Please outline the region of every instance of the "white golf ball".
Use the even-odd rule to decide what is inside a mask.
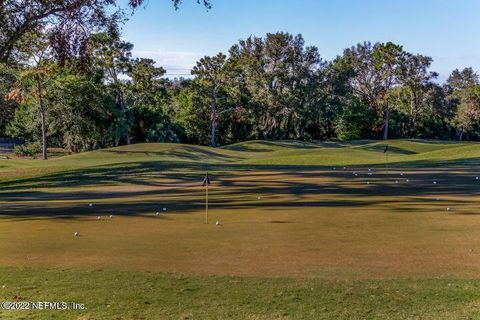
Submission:
[[[89,207],[92,207],[94,205],[91,203],[90,202]]]
[[[108,216],[111,218],[109,219],[113,218],[113,215]]]
[[[74,236],[78,237],[79,236],[79,232],[75,232],[74,235]]]
[[[395,183],[398,184],[399,182],[400,181],[396,180]]]
[[[159,216],[160,213],[158,212],[156,212],[156,216]]]
[[[451,211],[451,208],[449,207],[448,206],[447,211]]]
[[[476,180],[479,180],[479,177],[477,175]]]
[[[97,216],[97,220],[101,220],[101,216]]]
[[[406,182],[409,182],[409,179],[406,179]]]
[[[221,224],[220,223],[219,221],[216,221],[216,224],[217,226]]]
[[[2,285],[2,289],[5,289],[6,286],[4,285]]]
[[[165,213],[167,210],[167,208],[164,207],[163,210]]]
[[[257,200],[260,200],[261,198],[262,197],[257,197]]]
[[[437,184],[437,182],[435,181],[433,181],[433,184]]]

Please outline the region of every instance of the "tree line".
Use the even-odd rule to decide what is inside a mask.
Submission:
[[[47,146],[64,148],[73,152],[140,142],[180,142],[216,146],[254,139],[345,140],[363,139],[418,138],[477,140],[480,136],[480,84],[478,74],[471,68],[453,71],[444,84],[438,82],[438,74],[431,70],[432,58],[406,51],[399,44],[363,42],[347,49],[331,61],[323,60],[316,46],[306,46],[303,36],[280,32],[240,40],[227,52],[201,58],[192,69],[193,79],[166,79],[165,70],[152,59],[132,56],[133,44],[122,39],[120,26],[126,15],[121,11],[111,10],[112,0],[88,0],[39,1],[29,9],[14,5],[24,1],[9,0],[0,16],[0,135],[26,139],[25,152],[38,152],[42,146],[45,157]],[[130,1],[130,10],[135,10],[143,1]],[[209,1],[203,1],[202,5],[209,7]],[[172,1],[177,8],[180,1]]]

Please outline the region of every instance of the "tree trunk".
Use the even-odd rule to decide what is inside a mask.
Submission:
[[[383,138],[384,140],[388,140],[389,121],[389,111],[388,107],[385,107],[384,110],[384,115],[385,113],[384,119],[384,131]]]
[[[131,144],[131,140],[129,134],[128,122],[127,120],[126,113],[127,111],[125,107],[125,102],[122,90],[123,89],[119,88],[119,99],[120,109],[123,115],[124,115],[124,119],[126,128],[125,136],[126,144],[129,145]]]
[[[302,121],[300,127],[298,139],[299,138],[300,140],[304,140],[305,136],[305,128],[306,124],[304,123],[307,121],[303,120]]]
[[[216,105],[217,95],[216,88],[214,88],[212,92],[211,114],[211,141],[210,146],[215,147],[216,145],[216,139],[215,139],[217,120]]]
[[[288,139],[290,137],[290,133],[294,132],[293,131],[291,128],[292,126],[292,118],[293,116],[291,112],[290,112],[288,116],[285,130],[283,134],[284,139]]]
[[[47,144],[46,127],[45,110],[42,97],[42,87],[40,77],[37,71],[35,73],[35,78],[37,86],[38,96],[39,109],[41,122],[42,142],[42,159],[46,161],[48,157],[47,152]]]
[[[216,121],[212,113],[212,117],[211,132],[211,146],[214,147],[216,146],[215,136],[216,126]]]
[[[131,142],[130,135],[129,137],[129,132],[128,123],[126,115],[127,111],[125,105],[125,101],[124,94],[122,89],[122,85],[118,78],[117,72],[114,68],[110,70],[110,74],[113,79],[117,92],[118,97],[117,95],[118,100],[117,100],[120,110],[124,117],[124,124],[126,128],[125,137],[126,143],[128,146]],[[116,145],[117,147],[120,142],[120,138],[121,139],[117,134],[116,136]]]
[[[414,130],[416,125],[417,113],[417,101],[416,94],[415,94],[412,89],[410,106],[411,112],[411,116],[409,128],[410,138],[413,138]]]

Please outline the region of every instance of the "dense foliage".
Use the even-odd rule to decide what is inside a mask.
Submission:
[[[332,61],[323,61],[316,47],[306,45],[302,36],[281,32],[268,34],[264,37],[251,37],[234,44],[228,52],[200,59],[192,70],[193,79],[165,79],[166,71],[153,60],[132,55],[133,44],[122,39],[120,26],[125,16],[111,9],[115,0],[25,1],[5,1],[0,29],[0,136],[23,138],[37,149],[39,145],[65,148],[72,152],[139,142],[182,142],[215,146],[253,139],[347,140],[370,138],[432,138],[468,140],[480,140],[480,84],[478,75],[470,68],[454,71],[443,85],[436,80],[438,75],[430,69],[432,61],[430,57],[406,52],[402,46],[392,43],[362,43],[347,49]],[[129,1],[131,11],[144,1]],[[209,7],[210,1],[196,1]],[[171,1],[176,8],[180,1]]]

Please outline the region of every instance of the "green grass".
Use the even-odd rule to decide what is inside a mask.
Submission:
[[[83,311],[0,311],[0,319],[333,319],[479,319],[480,273],[480,179],[480,145],[476,143],[458,143],[422,140],[393,140],[389,142],[389,167],[385,167],[384,142],[321,143],[252,141],[220,148],[170,144],[139,144],[55,158],[48,161],[16,159],[0,161],[0,282],[2,299],[84,302],[88,309]],[[204,190],[200,185],[206,170],[213,176],[210,191],[210,225],[204,225]],[[164,206],[169,210],[165,216],[155,216]],[[218,219],[222,226],[213,225]],[[80,237],[72,236],[78,230]]]
[[[480,317],[480,280],[451,279],[342,281],[248,278],[210,276],[206,277],[138,272],[130,273],[102,270],[85,271],[49,269],[1,268],[0,280],[6,286],[0,294],[3,300],[9,301],[16,295],[27,301],[60,301],[82,303],[86,310],[22,311],[18,310],[0,311],[1,319],[191,319],[378,319],[472,319]]]
[[[36,160],[4,160],[0,162],[0,171],[6,174],[3,178],[12,178],[7,173],[15,169],[20,177],[22,173],[32,172],[33,175],[44,172],[56,172],[64,170],[104,165],[143,162],[186,163],[204,164],[207,168],[209,164],[268,165],[319,166],[383,164],[385,160],[383,153],[385,142],[361,141],[353,143],[326,143],[322,144],[291,141],[276,142],[252,141],[215,149],[199,146],[171,144],[140,144],[120,147],[56,158],[48,161]],[[476,143],[451,143],[422,140],[407,141],[403,140],[392,140],[388,142],[390,147],[389,160],[393,163],[405,163],[425,160],[432,161],[444,161],[462,159],[472,159],[480,157],[480,149]]]

